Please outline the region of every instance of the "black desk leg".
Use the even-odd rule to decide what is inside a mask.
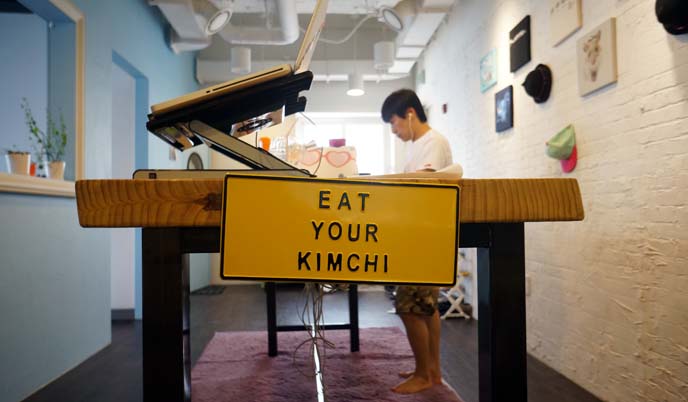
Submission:
[[[278,352],[277,347],[277,332],[276,309],[276,291],[274,282],[266,282],[265,287],[267,302],[268,342],[268,355],[272,357],[276,356]]]
[[[478,248],[479,355],[479,380],[480,402],[527,402],[526,345],[525,272],[524,243],[524,227],[522,222],[511,224],[489,224],[489,248]]]
[[[358,304],[358,290],[356,284],[350,284],[349,287],[348,297],[349,307],[349,314],[350,336],[350,344],[351,352],[359,352],[359,327]]]
[[[181,230],[177,228],[144,228],[142,232],[143,338],[143,371],[144,401],[182,402],[191,400],[190,365],[189,321],[189,254],[182,254]]]

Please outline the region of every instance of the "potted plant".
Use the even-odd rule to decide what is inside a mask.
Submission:
[[[52,179],[63,180],[65,167],[64,155],[67,142],[67,130],[62,113],[60,113],[59,121],[59,125],[55,123],[49,110],[47,116],[47,129],[44,131],[39,128],[32,114],[30,107],[26,98],[23,98],[21,106],[25,114],[25,120],[30,132],[30,138],[38,153],[37,158],[43,161],[47,177]]]
[[[19,150],[15,144],[11,149],[7,149],[5,155],[7,166],[8,172],[12,174],[29,175],[30,169],[31,160],[31,156],[30,152],[24,151]]]

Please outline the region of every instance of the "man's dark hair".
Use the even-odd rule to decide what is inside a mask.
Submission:
[[[414,91],[409,89],[402,89],[394,92],[387,97],[383,103],[381,110],[381,114],[384,122],[389,123],[393,115],[396,115],[401,118],[406,118],[406,112],[409,107],[414,109],[420,121],[424,123],[428,120],[421,103],[418,97]]]

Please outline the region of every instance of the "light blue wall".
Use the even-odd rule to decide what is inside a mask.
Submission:
[[[0,333],[0,401],[18,401],[71,368],[107,344],[110,340],[109,253],[103,246],[109,243],[108,229],[85,230],[79,227],[74,199],[5,194],[0,193],[0,252],[2,264],[0,271],[0,314],[2,318]]]
[[[35,15],[29,14],[0,14],[0,92],[0,118],[3,128],[0,132],[0,155],[5,155],[4,148],[16,145],[20,150],[31,151],[29,133],[25,123],[23,111],[20,107],[22,97],[26,97],[32,109],[34,116],[40,127],[45,127],[48,98],[48,69],[47,65],[48,29],[46,21]],[[7,172],[6,164],[3,156],[0,166],[0,171]]]
[[[82,229],[78,224],[75,199],[0,193],[0,252],[2,264],[0,268],[0,313],[3,317],[0,332],[0,401],[16,401],[22,399],[100,350],[110,342],[110,253],[108,229]],[[158,11],[139,0],[100,1],[72,0],[84,14],[86,30],[85,109],[85,173],[87,178],[108,178],[111,170],[111,70],[113,51],[131,63],[148,81],[150,103],[154,103],[197,89],[192,54],[175,55],[166,45],[162,19]],[[158,168],[180,168],[186,161],[181,155],[175,162],[168,160],[168,147],[152,135],[135,140],[147,142],[148,166]],[[29,77],[31,63],[23,62],[12,67],[11,72]],[[210,266],[207,257],[193,258],[192,273],[198,264],[202,270]],[[5,33],[6,24],[0,22],[0,39],[19,36],[15,30]],[[47,87],[47,72],[43,69],[42,84],[36,87]],[[36,111],[46,108],[36,103]],[[33,79],[21,79],[24,84]],[[8,75],[2,74],[3,83]]]

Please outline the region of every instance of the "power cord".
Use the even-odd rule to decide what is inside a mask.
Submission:
[[[325,338],[325,330],[321,327],[324,325],[323,302],[324,293],[320,284],[306,283],[304,287],[303,295],[305,296],[305,301],[304,306],[300,313],[300,319],[305,328],[308,330],[308,338],[295,347],[293,354],[293,364],[300,373],[308,378],[312,378],[319,375],[324,376],[326,357],[326,350],[335,348],[335,344]],[[308,346],[310,361],[314,361],[313,357],[316,352],[318,356],[319,365],[317,373],[314,366],[310,372],[305,372],[297,365],[296,358],[298,352],[304,345]],[[325,383],[321,381],[323,387],[325,387]]]

